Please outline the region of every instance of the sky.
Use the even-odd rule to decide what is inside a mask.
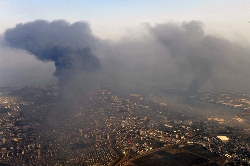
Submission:
[[[149,23],[153,24],[171,21],[178,22],[194,20],[199,20],[205,23],[209,32],[215,33],[235,39],[247,38],[245,39],[249,41],[250,35],[249,27],[250,29],[250,1],[246,0],[209,0],[205,1],[189,0],[190,1],[182,0],[175,1],[173,0],[106,0],[74,0],[70,1],[62,0],[45,0],[41,1],[25,0],[15,0],[11,1],[5,0],[0,0],[0,19],[1,23],[0,28],[0,33],[5,31],[8,28],[13,27],[18,23],[22,22],[22,23],[39,19],[51,20],[60,19],[64,19],[70,22],[74,22],[82,20],[89,22],[94,34],[101,38],[117,40],[129,31],[138,29],[142,23]]]
[[[160,86],[172,86],[190,91],[194,85],[199,89],[206,85],[213,88],[235,87],[239,86],[250,89],[248,85],[250,75],[245,71],[243,76],[240,71],[249,70],[250,62],[249,48],[250,42],[250,1],[244,0],[209,0],[205,1],[189,0],[109,0],[74,0],[70,1],[62,0],[45,0],[41,1],[25,0],[0,0],[0,86],[23,86],[41,84],[56,84],[61,79],[63,80],[84,65],[80,63],[81,57],[89,56],[95,63],[100,64],[98,76],[92,76],[92,74],[75,74],[72,82],[78,82],[78,86],[72,83],[71,87],[78,87],[84,82],[86,86],[94,81],[120,88],[129,89],[140,89],[137,87]],[[53,45],[59,53],[57,59],[45,57],[44,53],[53,52],[54,48],[46,47]],[[65,60],[70,59],[70,69],[65,75]],[[26,35],[30,36],[36,41],[29,42]],[[18,39],[21,45],[13,42]],[[40,22],[35,20],[46,20],[47,22]],[[15,26],[21,22],[23,26]],[[54,20],[64,20],[62,23]],[[60,43],[54,39],[60,39]],[[177,46],[170,43],[177,43]],[[90,47],[90,51],[85,47]],[[55,38],[50,39],[51,35]],[[74,24],[80,21],[84,22]],[[55,33],[46,33],[51,31]]]

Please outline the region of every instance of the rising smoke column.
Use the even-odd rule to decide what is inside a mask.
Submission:
[[[208,81],[211,78],[212,72],[216,67],[224,65],[227,60],[233,53],[237,53],[237,51],[235,52],[234,48],[238,48],[228,41],[224,39],[204,34],[204,23],[197,21],[192,21],[190,22],[184,22],[180,24],[173,23],[159,24],[154,27],[150,27],[150,31],[161,44],[164,45],[172,59],[179,73],[176,73],[176,77],[181,77],[186,74],[190,75],[192,79],[187,90],[188,94],[192,94],[196,92],[204,86]]]
[[[78,22],[71,24],[61,20],[49,22],[42,20],[22,24],[18,24],[15,28],[7,30],[4,35],[5,40],[11,47],[23,49],[32,54],[42,61],[53,61],[56,67],[54,74],[58,79],[58,84],[64,86],[70,81],[76,84],[70,86],[72,91],[79,92],[79,86],[89,85],[94,87],[93,80],[100,86],[111,87],[121,91],[121,93],[130,93],[147,91],[148,87],[170,87],[182,89],[187,89],[189,94],[194,93],[205,86],[213,88],[235,87],[237,86],[249,88],[249,81],[250,75],[245,71],[249,71],[250,62],[249,55],[249,46],[245,46],[240,43],[234,43],[216,35],[207,35],[204,31],[204,23],[197,21],[178,23],[174,22],[162,23],[151,26],[148,24],[144,27],[146,31],[142,36],[134,37],[137,35],[128,34],[119,41],[107,41],[101,40],[92,35],[89,25],[83,22]],[[101,67],[99,59],[100,58],[102,66],[102,71],[96,73]],[[78,77],[78,72],[86,71]],[[94,51],[98,58],[91,53]],[[89,86],[83,87],[89,89]]]
[[[92,54],[90,48],[95,48],[98,41],[92,34],[88,24],[84,22],[77,22],[73,24],[69,24],[68,22],[61,20],[54,21],[50,22],[43,20],[35,20],[37,21],[30,22],[23,24],[17,24],[15,28],[9,29],[4,33],[4,37],[9,46],[26,50],[28,52],[36,56],[39,60],[44,61],[53,61],[57,70],[53,73],[58,79],[58,85],[63,86],[67,84],[78,72],[90,72],[102,69],[99,59]]]

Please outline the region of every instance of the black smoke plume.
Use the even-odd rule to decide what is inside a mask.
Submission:
[[[249,89],[249,83],[250,74],[242,71],[249,71],[250,53],[249,47],[244,46],[242,43],[237,43],[228,40],[218,35],[210,35],[205,32],[205,24],[199,21],[181,22],[183,23],[170,22],[162,23],[154,25],[144,24],[144,33],[140,36],[135,36],[139,31],[133,32],[136,34],[128,34],[119,41],[107,45],[102,53],[106,54],[101,61],[103,66],[101,83],[111,86],[119,90],[124,90],[120,93],[134,92],[143,93],[149,91],[151,87],[165,88],[164,87],[186,90],[188,95],[191,95],[202,89],[234,89],[238,88],[245,89]]]
[[[91,53],[91,48],[95,48],[98,39],[93,36],[90,29],[88,24],[84,22],[77,22],[73,24],[69,24],[68,22],[61,20],[49,22],[44,20],[35,20],[37,21],[30,22],[23,24],[17,24],[15,28],[9,29],[4,33],[5,40],[11,47],[23,49],[32,54],[36,56],[39,60],[44,61],[53,61],[57,70],[53,73],[58,79],[58,85],[63,86],[67,84],[77,73],[82,72],[90,72],[102,69],[99,59]]]
[[[183,77],[184,79],[187,74],[191,78],[192,78],[187,89],[188,94],[192,94],[196,92],[202,88],[206,84],[210,81],[215,82],[215,77],[218,71],[225,71],[224,76],[228,75],[228,71],[234,70],[229,77],[232,77],[232,73],[236,73],[240,65],[236,63],[235,64],[236,60],[242,63],[244,60],[244,56],[249,55],[249,50],[238,45],[225,39],[221,38],[217,36],[213,36],[205,34],[204,29],[204,23],[197,21],[193,21],[189,22],[184,22],[180,24],[174,23],[159,24],[153,27],[150,27],[150,30],[154,36],[166,49],[171,58],[173,64],[173,68],[177,68],[175,75],[175,77]],[[236,75],[243,76],[240,72]],[[219,77],[223,77],[222,75]]]
[[[217,35],[210,35],[205,33],[205,26],[202,22],[196,21],[178,23],[174,22],[167,22],[154,25],[144,24],[141,31],[129,33],[118,41],[113,41],[101,40],[93,35],[88,24],[84,22],[78,22],[71,24],[61,20],[49,22],[43,20],[39,20],[23,24],[18,24],[15,28],[9,29],[4,33],[4,38],[11,47],[23,49],[34,55],[41,61],[49,61],[54,62],[56,69],[54,74],[58,79],[58,84],[63,86],[70,82],[70,87],[65,87],[68,90],[78,93],[80,88],[88,91],[91,87],[98,86],[111,87],[122,94],[131,93],[142,93],[155,87],[166,88],[164,87],[186,90],[189,94],[193,94],[202,88],[219,89],[249,89],[250,87],[248,83],[250,76],[249,72],[250,68],[250,51],[247,43],[235,43]],[[16,61],[23,58],[24,50],[19,58],[14,57]],[[8,59],[6,54],[1,51],[0,53]],[[15,53],[21,50],[14,50],[7,48]],[[98,55],[98,58],[92,54]]]

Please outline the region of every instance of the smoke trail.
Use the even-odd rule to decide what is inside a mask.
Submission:
[[[239,43],[237,44],[215,35],[207,35],[204,30],[204,23],[197,21],[175,23],[171,22],[158,24],[154,26],[147,25],[143,27],[145,31],[142,36],[134,37],[137,35],[128,34],[119,41],[107,41],[101,40],[93,35],[88,24],[84,22],[78,22],[71,24],[61,20],[49,22],[42,20],[38,20],[29,23],[19,24],[14,28],[7,30],[4,35],[5,40],[11,47],[23,49],[32,54],[42,61],[49,61],[54,62],[56,69],[54,74],[58,79],[58,84],[65,87],[70,81],[70,89],[78,93],[80,88],[89,89],[87,85],[94,86],[93,81],[100,86],[111,87],[124,93],[144,92],[151,87],[168,87],[182,89],[186,89],[190,95],[205,87],[220,89],[226,87],[240,87],[249,88],[249,72],[241,72],[249,70],[249,48],[243,46]],[[98,56],[98,58],[92,54],[93,50]],[[102,67],[102,70],[96,74]],[[19,50],[12,50],[16,52]]]
[[[154,27],[150,27],[150,30],[159,42],[165,46],[170,55],[174,61],[176,68],[182,73],[191,75],[193,79],[190,83],[187,90],[188,93],[191,94],[196,92],[206,84],[211,77],[212,71],[220,66],[226,65],[230,68],[233,68],[228,60],[236,55],[241,52],[245,52],[245,50],[235,45],[224,39],[204,34],[204,23],[197,21],[192,21],[190,22],[185,22],[181,24],[171,23],[163,24],[159,24]],[[185,77],[180,74],[176,73],[175,77]]]
[[[53,73],[58,79],[58,85],[62,86],[67,84],[78,72],[84,72],[82,71],[90,72],[102,69],[99,59],[92,54],[90,48],[94,48],[98,42],[98,39],[93,36],[90,29],[88,24],[84,22],[77,22],[73,24],[70,24],[62,20],[50,22],[43,20],[35,20],[37,21],[30,22],[23,24],[17,24],[15,28],[9,29],[4,33],[5,40],[11,47],[23,49],[32,54],[36,56],[39,60],[46,61],[53,61],[57,70]]]

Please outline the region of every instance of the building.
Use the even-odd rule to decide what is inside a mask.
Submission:
[[[223,142],[228,142],[229,140],[230,139],[226,136],[217,136],[217,138]]]

